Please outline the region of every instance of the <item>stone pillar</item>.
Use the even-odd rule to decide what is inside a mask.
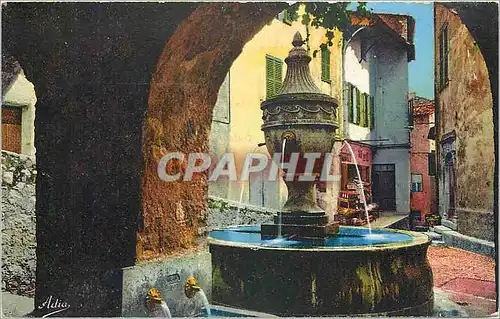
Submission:
[[[35,87],[37,102],[35,125],[35,138],[37,170],[36,234],[37,238],[37,278],[35,304],[40,307],[51,297],[67,304],[69,308],[60,314],[64,316],[122,316],[124,281],[123,269],[148,256],[161,257],[195,246],[196,217],[205,213],[206,180],[188,183],[183,186],[159,182],[156,172],[158,156],[157,150],[166,145],[168,151],[178,150],[186,152],[207,150],[212,107],[225,74],[245,43],[283,8],[284,4],[263,4],[113,3],[10,3],[1,10],[4,22],[2,47],[16,58]],[[179,229],[167,225],[174,219],[178,202],[193,222]],[[185,128],[188,119],[193,119],[197,135],[189,136]],[[144,282],[135,298],[144,298],[148,283]],[[41,307],[35,315],[47,314],[47,309]]]

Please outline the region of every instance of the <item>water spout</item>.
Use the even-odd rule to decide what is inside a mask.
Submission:
[[[282,145],[281,153],[280,164],[281,172],[285,173],[283,171],[284,160],[285,150],[287,138],[283,138]],[[282,212],[280,209],[278,212],[278,238],[282,238]],[[281,201],[281,189],[280,191],[280,203]],[[286,179],[286,174],[285,177]]]
[[[204,307],[207,313],[207,316],[211,316],[211,314],[210,305],[206,296],[206,295],[203,290],[198,284],[194,276],[189,276],[184,286],[184,290],[185,294],[188,298],[193,298],[198,292],[200,296],[201,296]]]
[[[148,291],[146,299],[150,310],[155,314],[158,308],[157,307],[159,304],[162,311],[163,317],[168,318],[172,318],[170,310],[168,306],[164,300],[163,301],[159,291],[155,288],[152,288]]]
[[[160,305],[163,311],[166,318],[172,318],[170,310],[165,301],[161,301],[161,304]]]
[[[209,317],[211,316],[211,312],[210,305],[206,296],[202,288],[201,290],[200,288],[199,293],[200,294],[205,310],[206,308],[207,316]]]
[[[360,193],[361,199],[363,204],[368,227],[370,236],[372,232],[371,227],[371,226],[366,199],[364,192],[364,188],[356,158],[352,149],[349,143],[345,140],[344,141],[345,145],[347,146],[350,153],[354,162],[358,179],[359,180],[358,191]]]

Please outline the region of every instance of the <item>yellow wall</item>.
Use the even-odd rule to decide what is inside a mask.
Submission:
[[[266,54],[276,57],[284,61],[292,47],[291,43],[295,33],[299,30],[305,40],[306,34],[306,27],[299,21],[289,25],[275,19],[270,24],[265,26],[254,38],[245,45],[242,52],[233,64],[230,70],[230,96],[231,118],[229,142],[229,152],[235,153],[237,168],[240,167],[246,154],[254,151],[258,143],[264,142],[264,135],[260,128],[262,124],[262,112],[259,104],[266,99]],[[317,55],[310,61],[310,69],[317,86],[325,93],[331,95],[339,100],[339,105],[342,105],[342,50],[342,34],[336,30],[331,50],[331,84],[321,81],[321,55],[320,44],[326,42],[325,30],[321,28],[310,28],[311,35],[309,45],[311,58],[314,50],[318,50]],[[232,183],[228,193],[228,199],[239,201],[240,197],[241,187],[240,183]],[[242,202],[248,202],[248,182],[246,182],[242,198]],[[286,73],[286,63],[283,62],[283,80]],[[258,151],[267,153],[266,147],[260,147]],[[286,189],[283,183],[281,189],[286,195]],[[343,120],[339,118],[339,125]]]

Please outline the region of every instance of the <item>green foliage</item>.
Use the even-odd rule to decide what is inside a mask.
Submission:
[[[337,29],[343,32],[347,30],[351,25],[351,15],[367,17],[371,16],[371,11],[367,9],[366,2],[357,2],[356,10],[347,9],[350,3],[351,2],[338,2],[334,3],[322,2],[299,2],[288,8],[289,16],[295,22],[299,17],[298,10],[300,6],[304,5],[305,9],[305,13],[301,15],[303,25],[310,25],[316,28],[322,27],[326,29],[326,36],[328,40],[326,43],[322,44],[321,48],[334,45],[333,44],[332,40],[334,36],[333,30]],[[308,42],[308,36],[304,42]]]

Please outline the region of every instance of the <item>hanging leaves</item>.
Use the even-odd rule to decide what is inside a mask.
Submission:
[[[335,3],[321,2],[305,2],[301,3],[296,3],[287,9],[289,11],[290,17],[294,22],[299,18],[298,10],[300,6],[304,6],[305,10],[305,13],[301,15],[302,20],[302,24],[311,26],[317,28],[321,27],[327,30],[325,35],[328,40],[324,45],[332,46],[334,34],[333,30],[337,29],[343,32],[349,28],[351,23],[351,16],[355,15],[359,17],[368,17],[371,15],[371,11],[366,7],[366,2],[357,2],[356,10],[347,9],[351,2],[339,2]]]

